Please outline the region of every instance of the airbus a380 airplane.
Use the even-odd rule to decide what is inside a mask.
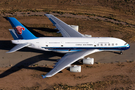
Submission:
[[[83,58],[88,55],[96,52],[105,51],[121,51],[126,50],[130,48],[129,44],[122,40],[117,38],[105,37],[87,37],[84,35],[80,33],[75,30],[70,26],[65,23],[54,16],[50,14],[46,14],[46,15],[53,24],[59,30],[63,37],[37,37],[35,36],[25,27],[16,19],[13,17],[8,17],[8,19],[11,24],[13,28],[14,29],[9,29],[9,30],[12,35],[14,39],[13,41],[12,39],[12,43],[16,44],[18,44],[9,51],[6,53],[11,53],[26,47],[43,50],[46,51],[51,51],[68,53],[63,57],[57,62],[52,70],[45,75],[43,75],[43,78],[47,77],[51,77],[78,60]]]

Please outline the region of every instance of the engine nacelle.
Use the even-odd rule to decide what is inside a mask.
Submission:
[[[79,26],[75,25],[69,25],[69,26],[78,32],[79,30]]]
[[[67,68],[71,67],[71,65],[68,65]]]
[[[92,35],[90,35],[84,34],[85,37],[92,37]]]
[[[93,66],[94,62],[94,58],[91,58],[87,57],[89,58],[84,58],[83,60],[83,64],[92,64]]]
[[[75,66],[71,66],[70,68],[70,72],[81,72],[81,66],[73,65]]]

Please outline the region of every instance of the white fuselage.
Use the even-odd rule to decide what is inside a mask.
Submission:
[[[124,41],[120,39],[116,38],[106,37],[44,37],[46,38],[41,38],[25,40],[12,40],[12,43],[17,44],[29,43],[30,45],[31,46],[27,46],[31,48],[38,49],[48,51],[67,52],[70,52],[82,50],[87,49],[97,49],[111,51],[120,51],[128,49],[130,47],[129,44],[128,44]]]

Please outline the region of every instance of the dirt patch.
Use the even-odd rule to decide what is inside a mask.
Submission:
[[[91,17],[79,15],[65,14],[61,15],[56,13],[52,13],[62,20],[68,24],[73,25],[78,25],[79,27],[79,32],[81,32],[83,34],[88,34],[93,36],[94,37],[115,37],[123,39],[128,42],[134,42],[135,38],[134,36],[135,32],[135,29],[133,25],[132,27],[132,23],[131,26],[130,27],[128,26],[127,25],[131,25],[129,24],[128,23],[125,25],[124,23],[126,22],[118,22],[118,20],[116,24],[115,20],[111,21],[113,23],[107,22],[105,22],[110,20],[112,19],[107,19],[106,21],[104,17],[95,17],[91,16]],[[19,21],[27,27],[32,33],[38,37],[51,36],[60,36],[62,35],[55,32],[59,31],[54,29],[55,28],[52,24],[47,17],[43,16],[28,16],[24,17],[20,16],[21,17],[16,17]],[[7,40],[11,38],[13,38],[8,30],[10,28],[12,28],[8,21],[1,17],[1,19],[0,23],[1,23],[0,27],[1,31],[0,34],[1,40]],[[40,24],[38,23],[39,21],[40,23]],[[122,23],[124,24],[119,24]],[[91,18],[92,17],[94,18]],[[102,19],[104,20],[101,20]]]
[[[54,89],[63,89],[61,90],[68,89],[80,89],[80,90],[85,88],[86,89],[98,89],[102,90],[102,89],[106,90],[111,89],[116,89],[120,88],[127,89],[135,89],[134,84],[135,86],[135,80],[134,76],[135,72],[134,67],[135,67],[134,62],[131,62],[129,63],[126,62],[121,64],[124,66],[120,66],[116,63],[117,64],[96,64],[91,67],[92,66],[86,65],[82,65],[82,72],[80,73],[72,73],[65,69],[61,72],[63,73],[59,73],[54,76],[50,78],[48,78],[42,79],[41,75],[44,74],[45,74],[49,71],[46,72],[47,68],[52,68],[51,66],[45,67],[28,67],[27,69],[23,68],[18,71],[14,71],[17,69],[7,68],[0,68],[0,89],[6,90],[8,89],[12,90],[16,89],[25,90],[33,90]],[[7,75],[8,73],[12,73],[8,75]],[[1,76],[4,75],[3,77]]]

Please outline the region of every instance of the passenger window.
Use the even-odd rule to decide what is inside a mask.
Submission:
[[[45,46],[48,47],[48,45]]]

